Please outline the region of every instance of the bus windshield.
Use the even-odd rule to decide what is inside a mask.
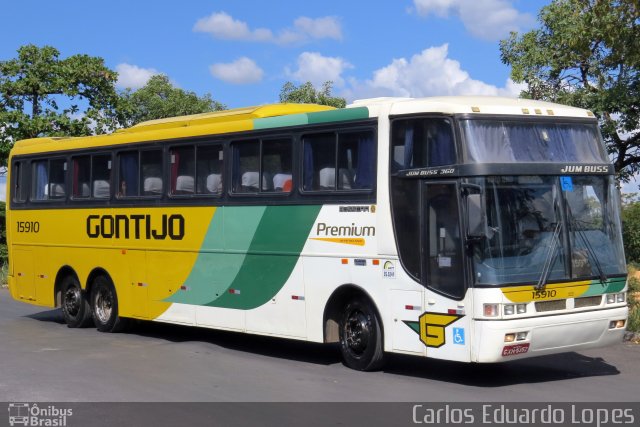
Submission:
[[[474,248],[474,259],[476,284],[538,283],[547,263],[545,281],[556,281],[582,279],[595,279],[605,276],[625,274],[624,257],[621,239],[617,193],[612,176],[575,176],[569,177],[547,176],[502,176],[498,177],[475,178],[474,182],[484,188],[487,224],[487,237]]]
[[[552,123],[545,121],[474,120],[461,120],[461,126],[466,147],[467,161],[472,162],[502,163],[525,162],[566,162],[609,163],[595,123]]]

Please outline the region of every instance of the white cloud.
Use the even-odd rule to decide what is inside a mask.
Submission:
[[[287,73],[295,79],[301,82],[305,82],[310,81],[314,86],[318,87],[326,81],[332,81],[335,85],[339,87],[344,85],[344,80],[342,76],[343,72],[347,69],[353,68],[353,66],[342,58],[338,57],[327,57],[315,52],[304,52],[298,56],[297,65],[298,69],[292,72],[286,69]]]
[[[152,68],[142,68],[132,64],[122,63],[116,66],[116,70],[118,73],[118,79],[116,85],[117,87],[122,88],[138,89],[144,86],[150,78],[154,75],[160,74],[160,72]]]
[[[404,58],[395,59],[388,65],[375,71],[371,79],[361,82],[354,79],[349,80],[350,89],[346,90],[343,95],[350,99],[384,96],[418,97],[452,95],[493,95],[517,97],[523,87],[508,79],[503,87],[497,87],[472,78],[468,72],[464,70],[459,62],[448,57],[448,44],[426,49],[408,59]]]
[[[342,32],[340,22],[334,17],[325,17],[314,19],[306,17],[300,17],[295,20],[294,25],[300,34],[305,34],[312,38],[317,39],[327,38],[331,39],[340,40],[342,39]]]
[[[520,12],[512,6],[512,0],[414,0],[414,5],[418,14],[425,16],[432,14],[442,17],[446,17],[450,14],[457,15],[471,34],[482,39],[493,41],[505,37],[512,31],[521,31],[530,27],[534,24],[535,20],[532,15]]]
[[[295,20],[292,28],[281,29],[276,35],[272,30],[265,28],[251,29],[247,23],[236,19],[224,12],[216,12],[209,16],[199,19],[194,26],[193,31],[208,33],[217,39],[259,42],[267,42],[279,44],[290,44],[306,42],[310,40],[326,38],[340,40],[342,39],[342,32],[340,23],[337,18],[328,16],[314,19],[306,17],[300,17]]]
[[[230,63],[218,63],[210,66],[210,71],[213,76],[228,83],[237,84],[246,84],[255,83],[261,81],[264,73],[262,69],[252,60],[246,57],[242,57]]]

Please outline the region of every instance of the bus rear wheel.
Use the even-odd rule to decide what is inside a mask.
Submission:
[[[104,276],[98,276],[95,280],[92,288],[91,297],[91,305],[93,320],[98,330],[102,332],[120,332],[125,328],[127,319],[121,318],[118,313],[118,303],[116,291],[110,279]]]
[[[61,305],[64,320],[69,328],[80,328],[90,326],[92,321],[91,310],[89,303],[83,291],[77,278],[71,274],[62,279],[61,288]]]
[[[340,348],[345,365],[353,369],[363,371],[371,371],[380,369],[384,363],[384,357],[382,333],[380,321],[372,304],[367,299],[359,298],[350,302],[345,306],[339,326],[339,334]]]

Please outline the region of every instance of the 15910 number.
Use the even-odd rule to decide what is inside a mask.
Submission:
[[[556,290],[541,290],[539,291],[533,291],[532,294],[532,298],[535,299],[541,299],[552,298],[556,297]]]
[[[17,224],[17,232],[20,233],[38,233],[40,229],[40,225],[38,221],[18,221]]]

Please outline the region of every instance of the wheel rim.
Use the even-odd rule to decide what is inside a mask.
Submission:
[[[354,310],[349,315],[344,325],[343,334],[346,345],[350,352],[356,355],[361,355],[366,349],[369,343],[371,335],[371,322],[369,316],[359,310]]]
[[[65,291],[64,298],[64,304],[65,310],[68,315],[72,317],[76,317],[79,312],[81,304],[81,296],[80,289],[75,286],[71,286]]]
[[[109,291],[105,289],[101,289],[98,293],[95,300],[95,312],[98,319],[103,324],[107,323],[111,316],[112,311],[113,307],[113,299],[112,295]]]

